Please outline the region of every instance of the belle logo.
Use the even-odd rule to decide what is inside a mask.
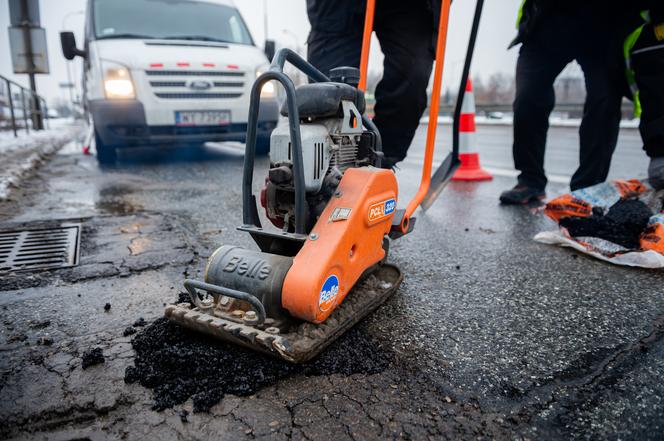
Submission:
[[[320,310],[324,312],[330,309],[335,303],[336,298],[339,291],[339,281],[336,275],[330,275],[326,280],[323,285],[320,291],[319,298],[319,306]]]
[[[396,203],[395,199],[389,199],[382,202],[374,204],[370,206],[368,215],[369,217],[369,222],[377,221],[391,214],[395,211]]]
[[[265,280],[270,275],[271,267],[264,259],[255,259],[245,258],[238,256],[232,256],[227,262],[223,269],[224,272],[234,272],[241,276],[244,276],[250,278],[257,278],[261,280]]]

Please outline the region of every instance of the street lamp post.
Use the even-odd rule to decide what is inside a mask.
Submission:
[[[264,37],[264,41],[268,40],[268,10],[267,1],[269,0],[263,0],[263,15]]]

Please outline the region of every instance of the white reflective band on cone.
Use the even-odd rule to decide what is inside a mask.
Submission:
[[[459,153],[472,153],[476,152],[475,147],[475,132],[459,132]]]
[[[466,114],[470,113],[475,114],[476,110],[475,103],[474,94],[471,90],[470,92],[466,91],[464,95],[464,98],[462,104],[461,112],[462,114]]]

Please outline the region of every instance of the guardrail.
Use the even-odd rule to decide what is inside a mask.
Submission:
[[[16,138],[18,135],[18,131],[21,127],[17,122],[19,118],[23,120],[23,125],[28,135],[30,131],[30,122],[31,120],[33,130],[43,130],[44,128],[44,115],[48,115],[48,108],[45,99],[36,93],[5,77],[0,74],[0,84],[4,84],[6,89],[6,94],[7,106],[10,111],[10,115],[11,127]],[[15,105],[14,89],[20,91],[20,95],[21,107]],[[22,116],[17,116],[17,110],[21,109]],[[1,118],[4,119],[4,113]]]

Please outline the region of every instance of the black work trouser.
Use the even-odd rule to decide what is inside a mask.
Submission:
[[[374,29],[385,57],[383,76],[375,91],[376,104],[374,121],[381,134],[387,167],[404,159],[427,104],[426,90],[431,72],[434,58],[432,43],[434,31],[433,16],[426,0],[415,0],[408,2],[397,0],[382,0],[377,2],[374,20]],[[307,0],[308,13],[312,28],[308,41],[308,60],[326,75],[333,68],[341,66],[359,67],[364,19],[364,2],[357,0]]]
[[[652,25],[648,24],[644,27],[640,36],[633,49],[631,58],[639,93],[642,110],[641,118],[639,127],[646,153],[651,157],[664,157],[664,40],[657,40]]]
[[[518,183],[544,190],[547,180],[544,170],[544,154],[550,115],[555,105],[554,81],[567,64],[576,59],[583,71],[587,93],[580,130],[580,164],[570,181],[572,190],[603,182],[607,177],[618,136],[624,80],[621,57],[619,36],[611,26],[590,12],[580,12],[575,15],[554,15],[544,18],[521,47],[516,68],[516,96],[513,104],[514,118],[514,136],[513,153],[515,166],[520,172]]]

